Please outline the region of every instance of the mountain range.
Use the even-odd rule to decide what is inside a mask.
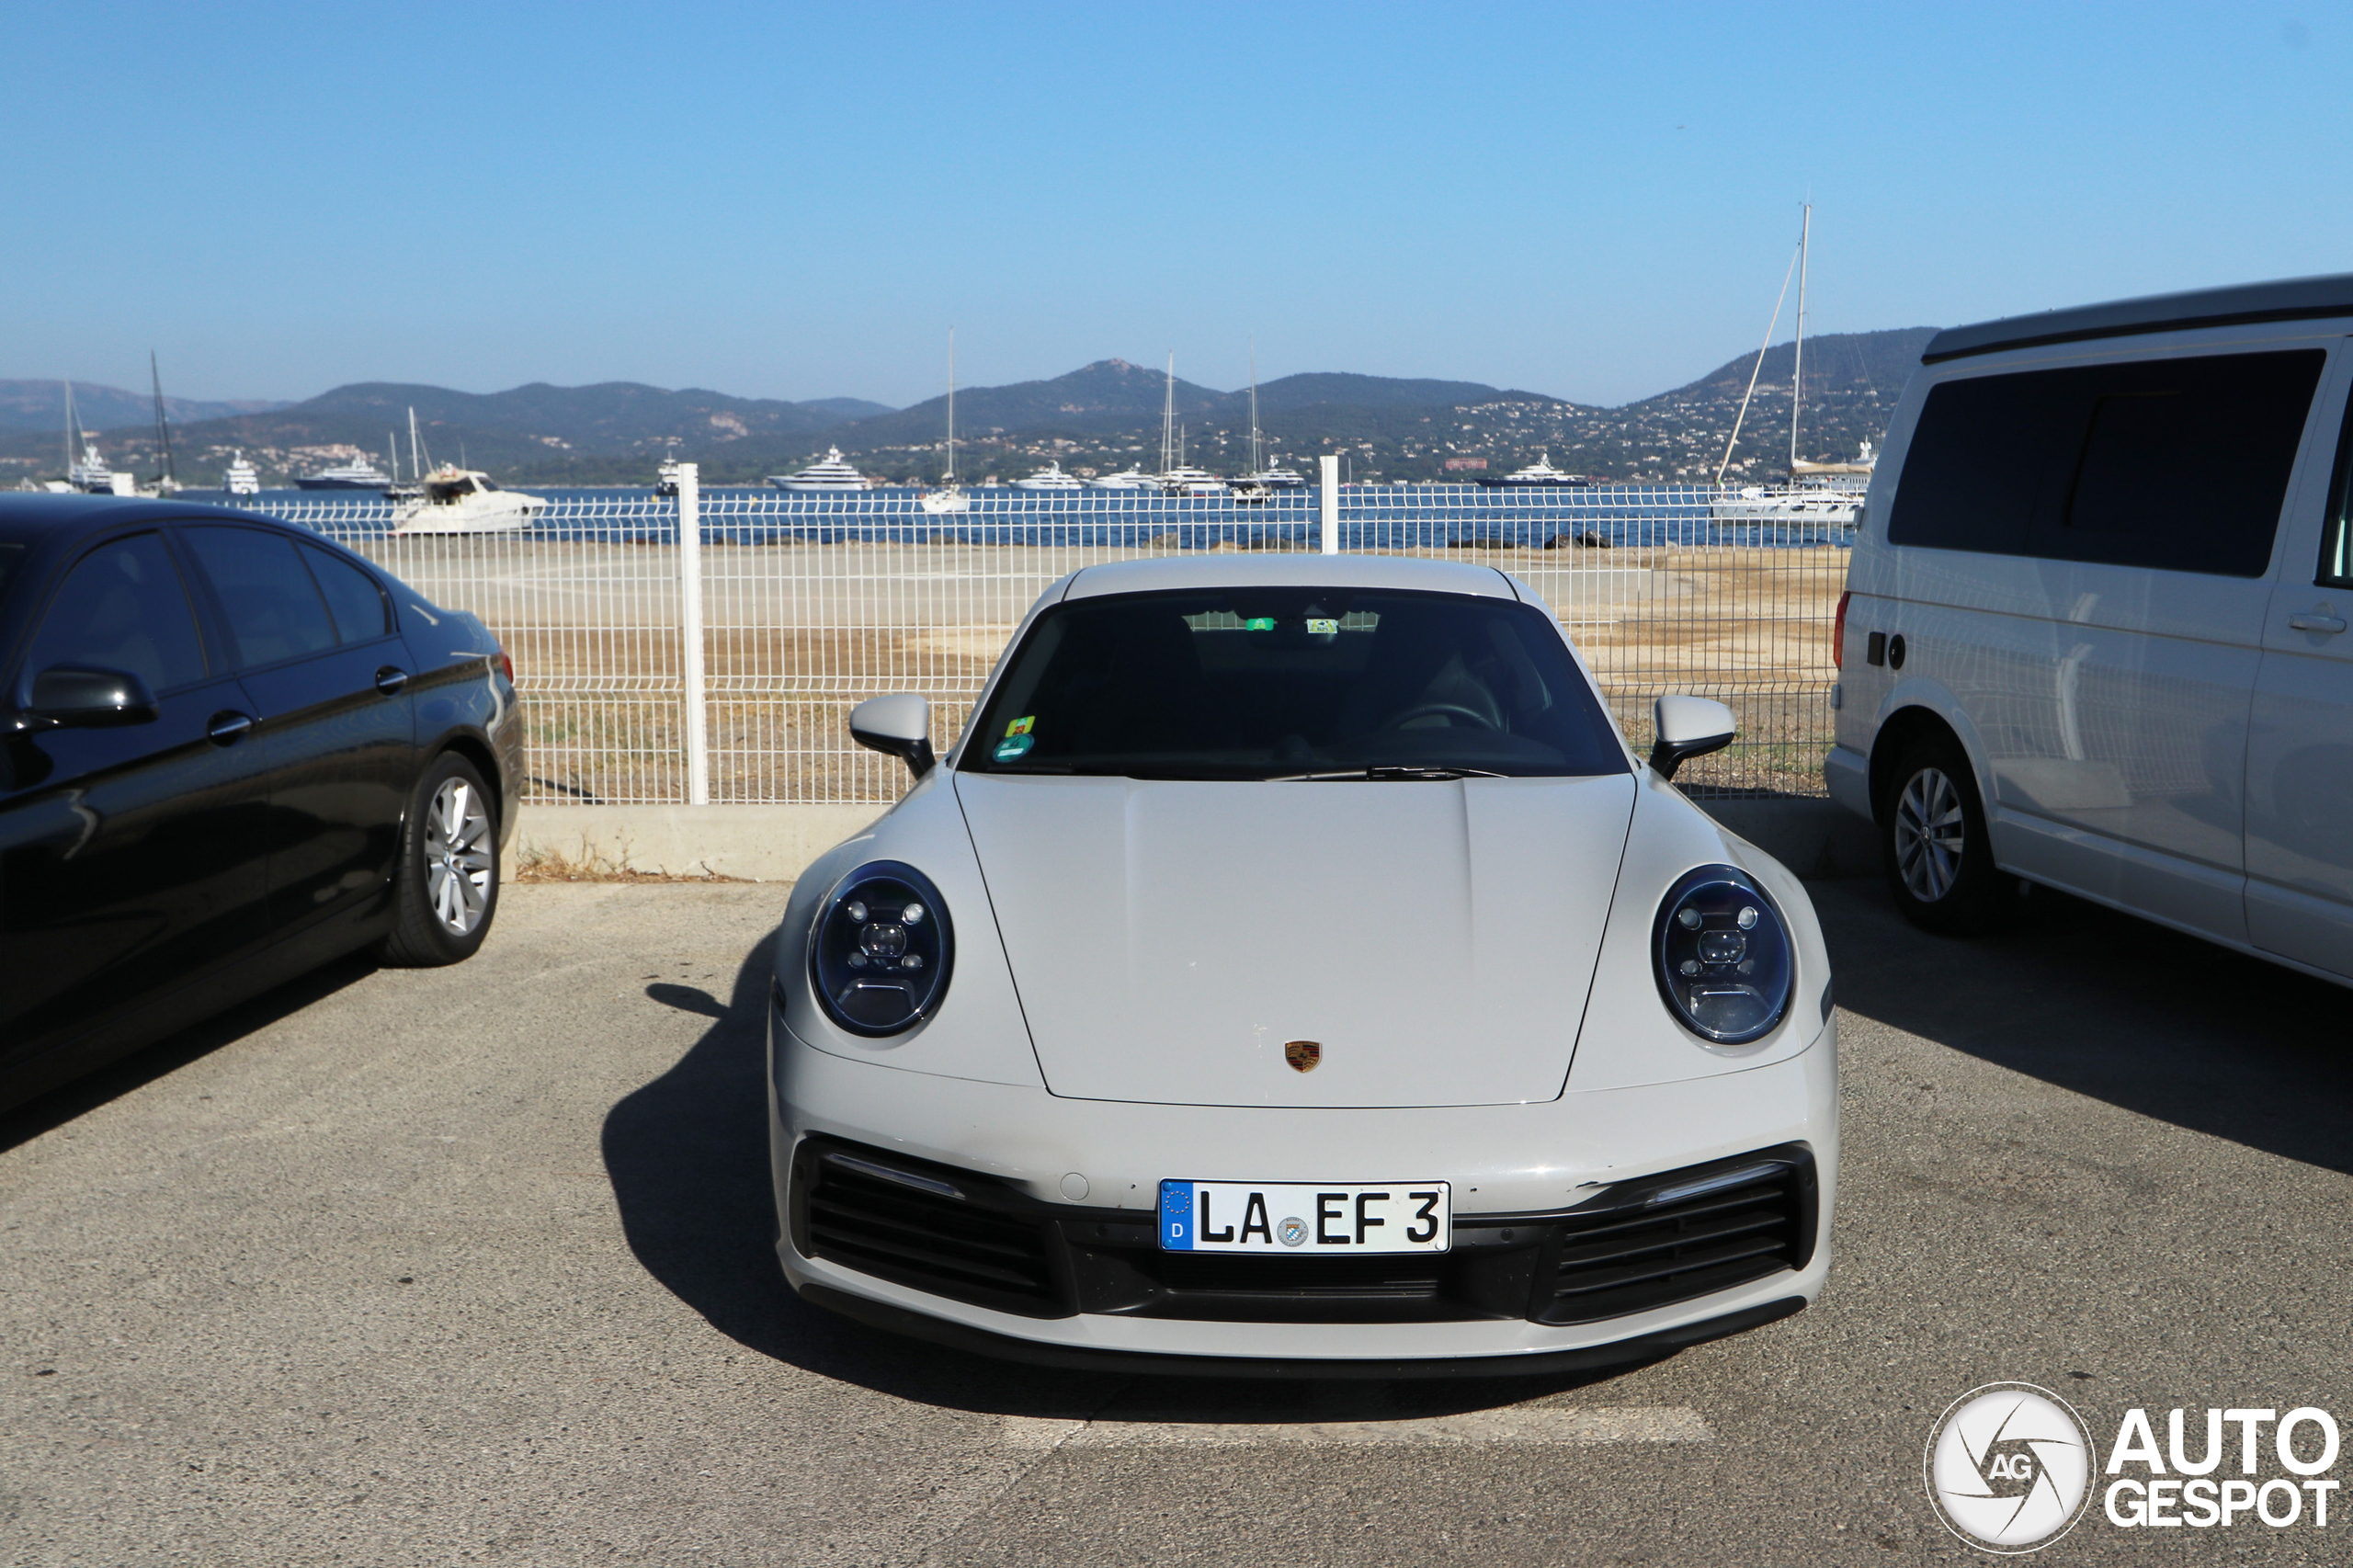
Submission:
[[[406,472],[408,410],[415,409],[427,462],[460,460],[515,484],[644,483],[665,454],[702,463],[705,483],[755,483],[837,446],[867,472],[895,480],[936,480],[945,465],[946,397],[899,409],[847,397],[793,403],[619,382],[569,389],[537,383],[485,395],[401,383],[361,382],[294,404],[193,404],[173,409],[175,456],[182,483],[210,483],[232,450],[244,450],[271,483],[365,452],[384,463],[392,442]],[[1772,476],[1787,467],[1792,345],[1736,358],[1683,387],[1612,409],[1466,381],[1314,372],[1279,378],[1257,389],[1262,459],[1308,469],[1322,452],[1341,452],[1354,479],[1464,478],[1517,467],[1546,452],[1556,466],[1619,481],[1712,478],[1753,371],[1757,383],[1730,472],[1743,477]],[[1050,460],[1074,472],[1159,464],[1162,413],[1171,390],[1165,371],[1112,358],[1048,380],[958,391],[959,473],[969,480],[1012,479]],[[1823,336],[1806,343],[1802,457],[1848,458],[1863,439],[1876,440],[1933,327]],[[1178,379],[1173,395],[1188,460],[1230,474],[1249,466],[1249,390],[1221,391]],[[62,405],[33,428],[13,425],[6,409],[37,410],[33,382],[0,382],[0,484],[56,471]],[[108,460],[144,474],[154,471],[151,407],[132,393],[75,388],[86,427],[119,418],[100,444]],[[135,415],[90,413],[97,391],[137,404]]]

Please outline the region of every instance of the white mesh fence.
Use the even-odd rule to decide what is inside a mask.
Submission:
[[[919,691],[934,703],[937,745],[950,744],[1015,624],[1046,585],[1081,565],[1196,551],[1313,551],[1319,548],[1318,494],[1310,487],[1255,504],[1137,491],[973,491],[964,512],[931,515],[912,489],[828,494],[722,487],[699,494],[708,799],[715,802],[889,802],[905,787],[904,767],[850,744],[844,721],[855,702],[884,691]],[[1820,793],[1820,761],[1832,738],[1830,623],[1847,563],[1842,530],[1817,521],[1760,522],[1724,517],[1705,489],[1608,487],[1527,492],[1450,485],[1352,485],[1339,491],[1340,549],[1480,562],[1515,574],[1546,597],[1593,668],[1632,743],[1649,745],[1651,698],[1670,689],[1722,699],[1740,716],[1742,739],[1729,752],[1688,765],[1680,779],[1695,792]],[[678,502],[647,490],[540,491],[549,503],[527,529],[496,535],[393,534],[390,504],[374,494],[267,494],[246,504],[352,545],[439,604],[474,612],[498,634],[515,662],[528,725],[531,798],[539,802],[682,802],[689,798]]]

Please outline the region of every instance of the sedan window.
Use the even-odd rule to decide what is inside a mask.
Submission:
[[[188,528],[185,534],[223,607],[240,665],[252,667],[331,649],[337,642],[328,609],[291,540],[258,529],[206,526]]]
[[[1067,603],[1042,614],[1014,656],[958,766],[975,771],[1209,778],[1419,778],[1472,776],[1569,776],[1627,772],[1627,755],[1556,628],[1540,609],[1513,602],[1429,593],[1290,588],[1118,596]]]
[[[338,637],[346,643],[364,642],[384,635],[389,630],[388,608],[382,590],[368,574],[325,551],[303,547],[302,553],[329,607]]]
[[[207,670],[202,645],[185,587],[165,544],[157,534],[144,533],[108,542],[84,557],[67,574],[40,627],[26,661],[25,678],[61,665],[134,673],[158,693],[203,678]]]

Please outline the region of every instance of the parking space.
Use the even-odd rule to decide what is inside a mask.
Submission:
[[[2104,1442],[2125,1406],[2353,1406],[2344,1258],[2353,1236],[2353,1074],[2344,993],[2066,900],[2043,898],[2018,931],[1974,944],[1935,941],[1902,925],[1875,882],[1822,882],[1813,890],[1839,965],[1847,1136],[1835,1273],[1822,1304],[1794,1319],[1612,1376],[1502,1382],[1262,1387],[1043,1373],[890,1338],[800,1306],[770,1255],[759,1030],[776,885],[516,886],[481,957],[452,971],[329,971],[0,1122],[0,1540],[9,1562],[944,1563],[1890,1562],[1966,1557],[1921,1498],[1920,1448],[1936,1412],[1974,1384],[2015,1378],[2066,1393]],[[2150,1552],[2326,1561],[2325,1531],[2122,1532],[2091,1520],[2063,1545],[2071,1559]]]

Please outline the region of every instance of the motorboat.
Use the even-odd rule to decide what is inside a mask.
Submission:
[[[1296,471],[1279,465],[1273,467],[1259,469],[1242,477],[1244,483],[1254,483],[1271,490],[1305,488],[1308,481]]]
[[[868,480],[856,467],[845,460],[837,447],[829,447],[824,458],[791,474],[768,476],[767,482],[772,487],[793,492],[842,492],[865,491],[870,487]]]
[[[1116,472],[1099,476],[1086,483],[1088,488],[1098,490],[1123,491],[1139,491],[1157,488],[1154,479],[1138,469],[1131,467]]]
[[[347,462],[324,469],[313,474],[298,476],[296,483],[299,488],[305,490],[384,490],[393,483],[392,477],[375,466],[369,457],[360,456]]]
[[[1175,495],[1222,495],[1228,494],[1229,488],[1226,481],[1198,467],[1178,464],[1155,476],[1158,486],[1165,494]]]
[[[460,469],[446,463],[425,476],[421,495],[395,504],[392,532],[397,535],[504,533],[524,529],[547,503],[540,496],[502,489],[483,472]]]
[[[1086,487],[1083,481],[1061,470],[1058,461],[1051,461],[1048,465],[1025,478],[1014,482],[1014,487],[1028,491],[1077,491]]]
[[[1549,452],[1540,452],[1539,461],[1501,476],[1479,478],[1476,483],[1488,488],[1590,488],[1594,482],[1589,476],[1572,473],[1556,469],[1549,462]]]
[[[257,496],[261,489],[258,472],[255,464],[245,458],[242,449],[235,449],[224,471],[222,491],[233,496]]]
[[[65,381],[66,473],[62,488],[70,493],[130,495],[135,494],[134,475],[115,473],[103,459],[89,434],[79,426],[71,384]]]

